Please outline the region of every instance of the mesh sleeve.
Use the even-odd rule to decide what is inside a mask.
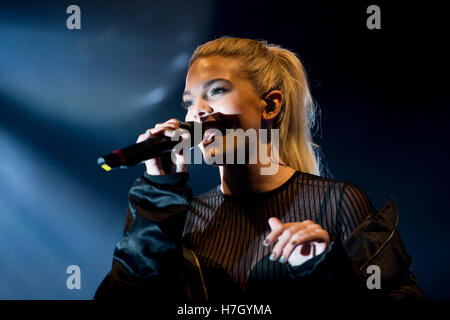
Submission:
[[[344,241],[361,222],[370,214],[375,211],[375,209],[368,195],[358,186],[347,181],[342,193],[339,205],[337,220],[341,240]]]

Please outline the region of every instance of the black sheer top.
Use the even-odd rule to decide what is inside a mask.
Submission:
[[[288,273],[286,265],[268,260],[272,247],[263,247],[263,240],[270,231],[268,219],[275,216],[283,222],[300,222],[304,220],[310,220],[320,225],[332,236],[344,241],[366,216],[376,210],[365,192],[355,184],[335,179],[327,178],[296,171],[284,184],[272,191],[253,195],[249,197],[239,197],[224,195],[218,186],[191,201],[184,226],[183,237],[184,244],[196,253],[206,277],[214,278],[219,274],[228,275],[235,285],[245,292],[249,278],[257,280],[271,280],[286,279]]]

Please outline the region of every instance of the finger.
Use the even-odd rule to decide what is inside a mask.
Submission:
[[[266,237],[263,243],[263,245],[267,246],[272,244],[279,236],[284,229],[287,228],[291,227],[293,225],[298,225],[300,229],[301,228],[304,228],[314,223],[310,220],[306,220],[300,223],[297,222],[293,223],[289,223],[281,224],[284,226],[280,228],[281,221],[274,217],[269,218],[269,226],[270,224],[272,230]]]
[[[307,228],[297,229],[296,231],[289,240],[289,243],[288,243],[284,246],[283,251],[281,256],[283,259],[280,258],[280,262],[286,262],[289,258],[296,247],[301,244],[306,242],[303,238],[305,234],[315,234],[316,230],[320,230],[321,229],[320,225],[314,224],[306,227]]]
[[[178,128],[179,126],[179,120],[174,118],[171,118],[173,119],[168,119],[170,120],[166,121],[166,123],[170,123],[175,124]]]
[[[272,244],[276,238],[280,235],[283,230],[283,226],[282,222],[278,219],[274,217],[271,217],[268,221],[271,231],[266,237],[264,241],[263,240],[263,245],[267,246]]]
[[[174,132],[177,128],[172,124],[163,124],[157,123],[154,128],[148,129],[147,129],[145,133],[138,136],[137,143],[141,142],[146,140],[151,136],[163,133],[164,134],[168,136],[170,136],[174,134]],[[167,135],[166,132],[170,132]]]
[[[293,239],[291,241],[292,245],[296,246],[302,243],[315,240],[316,241],[321,242],[325,242],[328,247],[329,241],[330,243],[328,232],[321,228],[316,230],[316,228],[311,230],[305,231],[301,233]]]
[[[282,223],[279,219],[275,217],[271,217],[268,221],[269,225],[272,230],[277,229],[281,227]]]
[[[181,140],[188,139],[192,138],[191,137],[190,132],[186,129],[178,129],[181,130]]]
[[[178,119],[172,118],[163,123],[159,123],[155,124],[155,128],[159,128],[167,126],[171,126],[177,128],[175,129],[180,128],[180,124]]]
[[[169,131],[169,135],[173,135],[174,131],[178,128],[173,124],[158,124],[155,126],[156,127],[145,131],[150,133],[150,135],[164,134]]]
[[[154,128],[147,130],[146,134],[147,133],[149,135],[153,135],[162,134],[166,135],[166,132],[168,132],[173,135],[174,131],[179,128],[178,127],[175,123],[164,122],[166,123],[157,123]]]
[[[137,143],[147,140],[151,135],[155,134],[159,134],[157,133],[159,132],[155,131],[155,128],[151,129],[147,129],[145,133],[139,135],[137,141],[136,141]],[[152,129],[153,131],[154,133],[152,134]]]
[[[284,230],[282,234],[278,239],[277,243],[273,250],[274,254],[274,259],[276,259],[279,255],[281,263],[285,263],[288,259],[290,254],[295,247],[296,246],[291,244],[292,240],[291,241],[292,237],[296,235],[300,232],[305,232],[303,231],[310,228],[314,225],[311,220],[306,220],[301,223],[296,223],[287,229]],[[320,225],[315,225],[316,227],[320,228]],[[286,250],[286,245],[288,247]]]
[[[284,230],[278,238],[278,241],[274,248],[273,247],[272,253],[269,258],[269,259],[273,261],[279,258],[280,256],[280,262],[285,262],[286,257],[281,254],[283,252],[284,248],[291,238],[293,234],[295,234],[298,229],[300,226],[299,222],[298,224],[297,224],[285,229]]]
[[[183,139],[188,139],[190,136],[190,134],[188,130],[183,128],[178,128],[171,132],[170,133],[170,136],[174,136],[180,141],[185,140]]]
[[[150,128],[146,130],[147,132],[151,131],[152,132],[156,132],[162,130],[167,127],[175,127],[175,124],[171,123],[158,123],[152,128]]]
[[[282,224],[280,220],[272,216],[269,220],[269,226],[270,226],[272,230],[266,237],[263,242],[263,246],[268,246],[272,244],[280,235],[282,233],[284,229],[288,228],[294,225],[298,225],[300,229],[308,226],[313,224],[313,222],[309,220],[306,220],[300,223],[299,222],[289,223]],[[280,225],[282,225],[281,229]]]
[[[288,241],[290,242],[286,244],[284,248],[281,256],[280,261],[282,263],[286,262],[290,257],[292,253],[297,246],[298,245],[293,244],[292,241]]]
[[[140,134],[138,137],[138,138],[136,142],[137,143],[139,143],[147,139],[148,136],[145,134]]]
[[[189,147],[184,144],[177,144],[172,150],[172,160],[174,164],[178,166],[185,165],[187,164],[188,160],[189,151]],[[177,129],[171,139],[174,141],[179,141],[183,140],[182,135],[180,137],[180,130],[184,130],[182,129]]]

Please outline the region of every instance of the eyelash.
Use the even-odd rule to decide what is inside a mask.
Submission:
[[[214,95],[224,93],[230,91],[227,88],[223,87],[217,87],[215,88],[214,88],[210,91],[212,95]],[[192,104],[192,101],[182,101],[182,103],[181,104],[184,109],[188,109]],[[221,92],[216,92],[219,91]]]
[[[192,105],[187,105],[190,103],[192,103],[192,101],[182,101],[181,104],[182,108],[187,109]]]
[[[227,88],[223,87],[218,87],[214,88],[210,91],[214,93],[212,94],[218,94],[223,93],[229,91]],[[216,90],[220,90],[223,92],[216,93]]]

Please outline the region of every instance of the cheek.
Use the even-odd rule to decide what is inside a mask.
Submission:
[[[245,112],[245,108],[240,101],[238,96],[235,96],[231,94],[226,97],[217,101],[213,102],[211,102],[211,106],[212,106],[214,110],[226,115],[237,115],[241,114]]]
[[[261,116],[258,109],[258,106],[255,101],[251,100],[246,100],[241,97],[234,97],[228,101],[224,101],[224,113],[231,114],[236,115],[236,126],[245,130],[251,128],[260,129]]]
[[[252,128],[258,130],[261,126],[261,115],[255,110],[250,109],[245,112],[241,113],[238,118],[239,120],[239,127],[245,130]]]
[[[257,102],[252,100],[243,98],[238,95],[231,95],[219,101],[211,102],[211,106],[214,111],[226,115],[234,115],[233,120],[235,126],[241,128],[245,130],[250,128],[259,129],[261,125],[261,115],[258,108]],[[195,121],[194,112],[191,110],[186,113],[185,117],[185,121]]]

